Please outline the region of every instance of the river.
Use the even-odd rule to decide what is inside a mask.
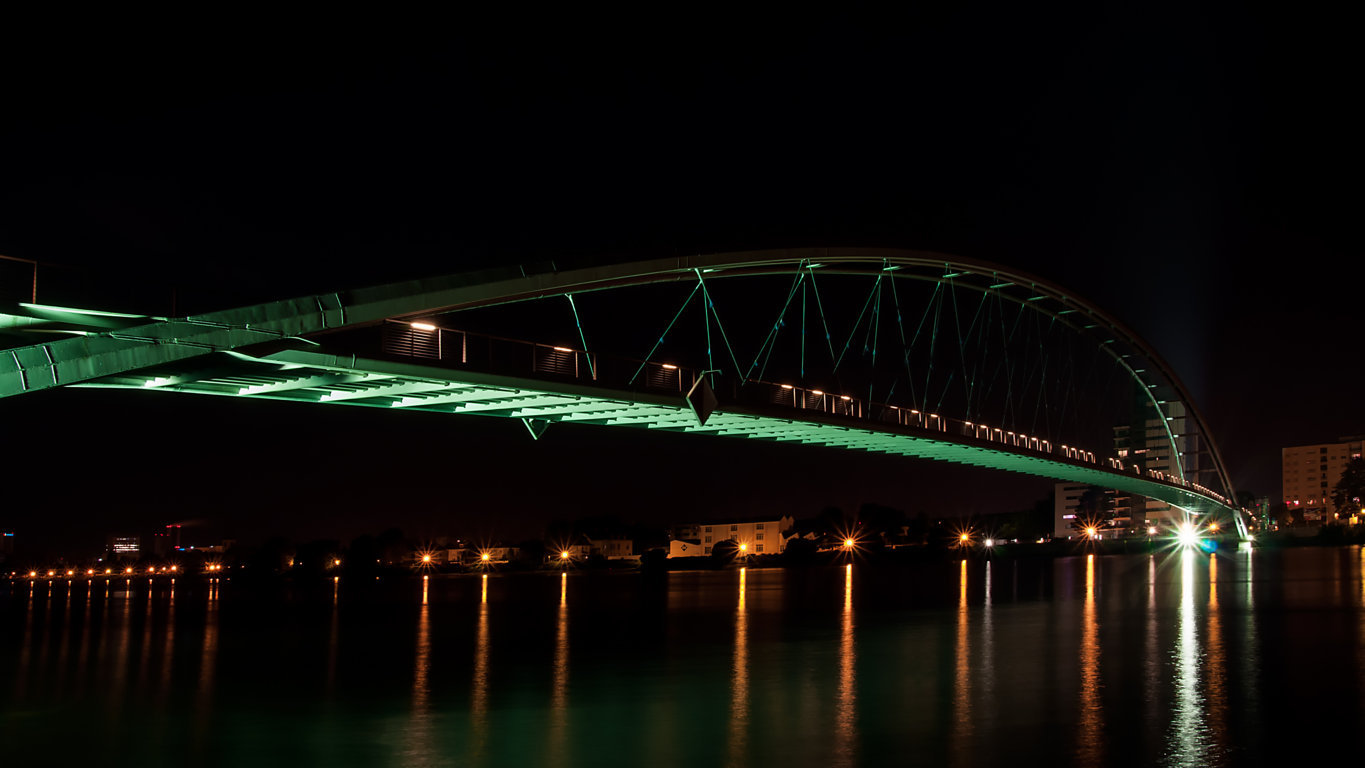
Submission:
[[[1365,734],[1365,553],[1358,547],[1042,558],[946,560],[899,566],[846,565],[792,569],[738,569],[657,574],[586,572],[436,576],[253,591],[203,578],[18,581],[0,601],[0,749],[5,765],[424,766],[1258,765],[1330,754]]]

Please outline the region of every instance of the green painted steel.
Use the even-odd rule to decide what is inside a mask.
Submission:
[[[0,351],[0,397],[69,385],[111,386],[485,414],[534,419],[629,425],[809,443],[952,461],[1076,482],[1100,484],[1196,510],[1223,507],[1217,499],[1180,486],[1048,456],[970,445],[966,442],[830,424],[732,410],[718,412],[701,428],[680,399],[659,403],[640,393],[578,391],[577,385],[555,386],[461,372],[458,380],[447,370],[331,356],[315,348],[326,333],[342,329],[475,307],[637,285],[752,275],[807,275],[815,290],[815,273],[893,275],[895,279],[930,280],[979,291],[1038,310],[1080,333],[1093,336],[1142,388],[1159,413],[1164,413],[1152,390],[1162,385],[1174,389],[1210,453],[1227,499],[1234,496],[1228,475],[1205,423],[1171,368],[1139,337],[1111,317],[1056,285],[1006,267],[936,254],[886,249],[800,249],[707,255],[529,274],[519,269],[476,272],[305,297],[185,318],[162,319],[26,305],[23,310],[0,314],[1,327],[74,333],[72,337]],[[1128,361],[1135,353],[1145,361],[1139,369]],[[1173,457],[1180,453],[1167,426]],[[234,376],[234,366],[251,369]]]
[[[289,348],[255,357],[229,352],[239,369],[216,378],[175,383],[164,377],[135,373],[80,385],[360,406],[452,414],[496,416],[541,422],[617,426],[801,444],[936,460],[1025,474],[1061,481],[1094,484],[1161,500],[1197,514],[1233,512],[1214,499],[1192,489],[1041,452],[1011,450],[1003,445],[931,431],[879,425],[875,428],[824,414],[773,407],[769,409],[731,408],[716,411],[702,426],[683,397],[641,392],[628,393],[571,383],[564,383]]]

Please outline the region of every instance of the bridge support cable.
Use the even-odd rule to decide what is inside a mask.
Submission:
[[[806,337],[807,297],[807,290],[804,281],[801,287],[802,301],[800,354],[799,363],[799,370],[801,382],[805,384],[805,359]]]
[[[888,274],[886,265],[883,265],[883,272],[879,275],[877,283],[878,288],[873,309],[872,323],[869,334],[871,338],[871,349],[867,401],[870,403],[874,402],[874,388],[876,381],[876,370],[879,339],[879,332],[881,323],[880,312],[882,303],[883,291],[880,287],[882,283],[882,276]],[[865,335],[864,344],[865,352],[868,347],[868,339]],[[886,400],[889,400],[889,389]]]
[[[815,297],[816,303],[821,319],[825,338],[830,355],[830,359],[833,364],[836,360],[831,335],[821,299],[814,272],[814,266],[808,263],[807,266],[807,271],[809,275],[812,291]]]
[[[894,274],[890,284],[896,316],[898,333],[901,345],[901,357],[905,367],[908,385],[910,389],[910,396],[912,406],[917,404],[915,394],[914,379],[909,360],[910,354],[905,333],[902,310],[899,302],[895,276]],[[894,390],[894,381],[892,386]]]
[[[978,393],[978,369],[980,365],[980,355],[973,359],[970,370],[967,363],[966,347],[975,335],[979,349],[987,344],[983,331],[985,324],[981,317],[989,296],[982,292],[981,299],[964,336],[959,325],[959,355],[963,365],[964,385],[966,389],[965,418],[970,421],[975,418]],[[954,294],[954,302],[955,318],[957,314],[957,302]]]
[[[851,344],[852,339],[861,325],[869,307],[881,284],[881,275],[879,274],[874,282],[872,290],[867,295],[859,314],[850,330],[849,335],[843,347],[834,363],[833,374],[837,372]]]
[[[583,348],[587,361],[590,375],[595,381],[597,377],[593,357],[588,347],[586,340],[584,331],[574,299],[573,294],[566,292],[565,296],[571,308]]]
[[[707,326],[707,346],[708,362],[710,362],[711,352],[710,327],[710,318],[714,317],[717,328],[730,356],[741,386],[748,380],[739,364],[724,328],[722,321],[706,286],[699,268],[696,273],[702,289],[704,304],[708,313]],[[715,373],[720,373],[720,369],[716,369]]]
[[[748,371],[745,375],[746,380],[751,379],[755,368],[758,368],[759,358],[763,357],[763,364],[759,371],[758,379],[763,379],[773,351],[776,347],[779,331],[785,324],[785,318],[792,300],[804,281],[804,273],[798,268],[777,319],[773,323],[765,339],[755,356]]]
[[[991,333],[987,334],[987,338],[994,337],[997,324],[1001,351],[997,357],[986,385],[983,399],[988,400],[993,397],[1003,370],[1006,374],[1004,404],[1001,409],[1000,422],[1003,428],[1011,394],[1009,387],[1009,348],[1005,323],[1005,309],[1004,300],[997,291],[993,290],[989,292],[994,299],[987,321],[982,324],[991,326]],[[998,324],[991,321],[998,320]]]
[[[699,281],[693,288],[666,327],[629,381],[627,385],[633,385],[636,380],[645,367],[652,359],[654,353],[664,341],[678,319],[701,287],[701,283]]]
[[[911,378],[911,386],[914,390],[914,377],[910,363],[910,358],[914,351],[941,290],[942,283],[935,283],[933,291],[926,302],[924,311],[917,326],[908,348],[905,353],[907,373]],[[932,374],[933,358],[931,350],[927,363],[928,370],[925,379],[923,408],[928,409],[930,393],[928,385],[929,376]]]

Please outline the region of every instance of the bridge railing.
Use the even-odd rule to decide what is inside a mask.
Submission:
[[[664,361],[644,361],[600,355],[573,348],[439,327],[433,324],[390,321],[384,324],[381,350],[388,355],[437,361],[447,365],[467,367],[487,372],[555,378],[612,387],[683,394],[690,390],[704,371]],[[872,401],[857,396],[783,383],[752,379],[719,388],[718,396],[742,403],[784,407],[842,417],[941,433],[1088,464],[1101,464],[1095,452],[1064,444],[1054,446],[1048,439],[983,423],[962,420],[903,406]],[[1178,476],[1125,464],[1119,457],[1105,457],[1104,462],[1111,470],[1136,474],[1193,489],[1222,500],[1214,491]]]

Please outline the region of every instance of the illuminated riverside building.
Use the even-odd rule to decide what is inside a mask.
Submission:
[[[1335,521],[1331,497],[1349,462],[1362,456],[1362,436],[1344,437],[1333,443],[1288,447],[1282,449],[1282,491],[1284,504],[1292,511],[1300,512],[1305,522],[1324,523]]]
[[[1068,483],[1057,483],[1054,487],[1054,538],[1064,539],[1085,537],[1084,527],[1088,521],[1083,520],[1085,513],[1080,510],[1082,498],[1089,489],[1097,487],[1088,484]],[[1105,514],[1104,525],[1099,525],[1093,538],[1107,539],[1135,533],[1131,513],[1134,497],[1108,489],[1100,488],[1111,514]]]
[[[1155,389],[1154,393],[1166,415],[1157,414],[1151,403],[1141,400],[1135,405],[1133,423],[1114,427],[1114,443],[1116,456],[1128,467],[1136,467],[1142,472],[1155,471],[1178,477],[1182,468],[1184,479],[1196,483],[1206,483],[1201,474],[1212,471],[1212,464],[1202,467],[1199,459],[1203,448],[1188,422],[1185,406],[1174,399],[1174,393]],[[1185,519],[1185,513],[1165,502],[1145,497],[1132,496],[1129,503],[1133,525],[1145,531],[1146,527],[1173,528]],[[1180,454],[1180,466],[1172,457],[1172,438]]]
[[[632,539],[610,538],[602,539],[589,539],[591,555],[604,557],[609,560],[639,560],[638,556],[634,552],[634,543]]]
[[[141,555],[140,536],[109,536],[108,541],[108,551],[111,559],[137,559]]]
[[[700,543],[700,555],[710,555],[715,545],[721,541],[734,540],[746,554],[779,554],[786,548],[783,533],[794,526],[794,518],[788,515],[775,518],[743,521],[721,520],[685,524],[675,528],[675,541]],[[682,557],[681,548],[670,545],[670,557],[677,550]]]

